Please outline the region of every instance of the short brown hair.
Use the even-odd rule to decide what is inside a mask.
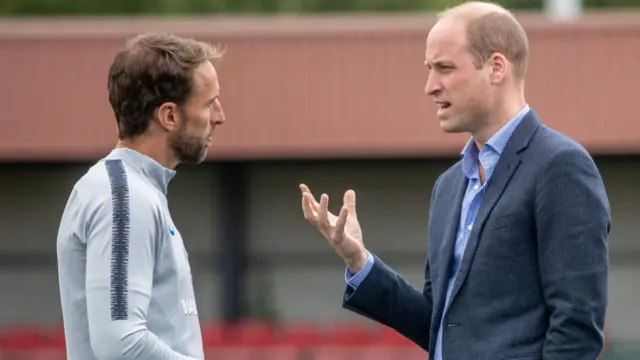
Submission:
[[[502,53],[513,65],[513,70],[516,80],[523,80],[526,74],[529,49],[528,39],[526,33],[513,14],[501,6],[492,2],[471,1],[445,11],[440,16],[452,15],[461,17],[466,23],[466,34],[469,50],[474,58],[474,65],[480,69],[493,53]]]
[[[222,58],[222,51],[210,44],[169,34],[148,33],[140,35],[128,40],[122,50],[117,53],[109,70],[108,77],[109,100],[115,115],[118,126],[118,139],[132,138],[142,134],[147,130],[155,109],[166,102],[174,102],[180,105],[184,104],[192,92],[194,69],[203,62]]]

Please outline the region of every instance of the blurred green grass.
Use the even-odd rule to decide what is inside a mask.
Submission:
[[[277,13],[319,13],[338,12],[342,13],[363,12],[396,12],[441,10],[447,7],[463,2],[463,0],[156,0],[114,0],[110,1],[98,0],[0,0],[0,16],[27,16],[36,15],[40,16],[71,15],[142,15],[146,14],[163,15],[183,14],[187,15],[200,14],[223,13],[238,14],[249,13],[253,14],[260,13],[268,14]],[[640,0],[583,0],[584,6],[588,8],[619,7],[640,7]],[[494,0],[497,2],[512,9],[542,9],[545,0]]]

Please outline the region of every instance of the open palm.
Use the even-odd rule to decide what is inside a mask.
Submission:
[[[318,203],[306,185],[301,184],[300,189],[302,193],[302,206],[304,215],[306,220],[316,227],[347,265],[351,267],[352,264],[362,262],[366,257],[366,251],[363,242],[362,232],[357,218],[356,207],[356,198],[355,193],[352,189],[345,192],[341,209],[337,216],[328,211],[329,196],[323,193]]]

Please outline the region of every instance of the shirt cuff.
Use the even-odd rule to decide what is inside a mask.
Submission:
[[[345,272],[345,280],[349,286],[351,286],[355,291],[364,280],[372,269],[374,264],[374,258],[372,254],[368,253],[367,261],[362,269],[358,273],[354,274],[347,268]]]

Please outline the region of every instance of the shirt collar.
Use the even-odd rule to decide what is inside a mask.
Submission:
[[[516,114],[512,119],[495,133],[487,142],[485,146],[488,146],[494,151],[498,154],[501,155],[508,141],[511,137],[516,128],[529,110],[529,106],[525,105],[521,111]]]
[[[511,119],[492,136],[488,140],[485,145],[486,151],[492,151],[499,155],[501,155],[509,139],[525,115],[529,112],[530,108],[528,104],[524,104],[526,105]],[[471,178],[477,169],[477,164],[479,152],[477,147],[473,138],[470,138],[464,147],[461,152],[463,164],[462,168],[467,177]]]
[[[176,171],[163,166],[153,159],[145,155],[130,148],[122,148],[114,148],[107,157],[107,159],[120,159],[126,162],[137,170],[165,195],[167,194],[168,186],[169,183],[175,175]]]

